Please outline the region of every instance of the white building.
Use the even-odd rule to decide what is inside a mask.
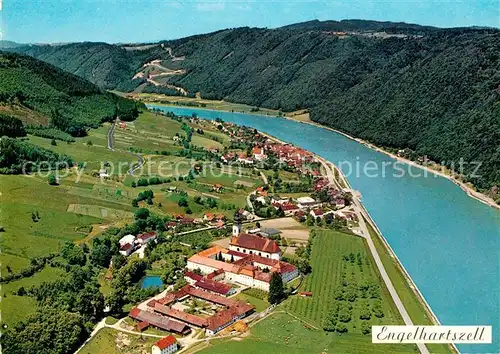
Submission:
[[[122,246],[126,244],[131,244],[133,245],[135,241],[136,237],[133,235],[129,234],[125,236],[124,236],[118,241],[121,247]]]
[[[171,354],[177,351],[179,348],[175,337],[171,335],[168,336],[164,338],[163,338],[157,342],[152,346],[152,354]]]
[[[321,203],[310,197],[301,197],[297,198],[298,207],[301,209],[305,209],[321,205]]]

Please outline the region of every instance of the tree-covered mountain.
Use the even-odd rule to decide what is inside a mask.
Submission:
[[[28,56],[0,51],[0,113],[19,118],[29,125],[47,125],[75,136],[85,135],[86,128],[95,127],[105,121],[109,121],[118,116],[126,120],[130,120],[137,116],[138,108],[135,102],[104,91],[94,84],[80,77],[62,70],[54,66]]]
[[[205,98],[221,99],[288,111],[304,108],[309,109],[312,120],[388,148],[408,148],[435,161],[457,166],[462,159],[466,162],[465,173],[471,173],[474,167],[471,162],[480,161],[479,177],[468,178],[482,190],[500,186],[500,30],[481,28],[442,29],[401,23],[350,20],[346,21],[312,21],[276,29],[237,28],[150,45],[131,47],[84,43],[40,49],[36,47],[16,49],[71,70],[104,87],[152,90],[144,79],[158,73],[147,73],[132,81],[133,75],[141,70],[142,65],[158,59],[164,75],[162,85],[155,85],[154,90],[171,93],[179,87],[191,94],[198,92]],[[106,59],[107,66],[93,64],[84,51],[90,51],[97,57]],[[101,79],[113,71],[115,81]]]

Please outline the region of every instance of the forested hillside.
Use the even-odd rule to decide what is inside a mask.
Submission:
[[[145,46],[143,50],[125,50],[123,46],[108,47],[101,44],[80,44],[52,47],[50,51],[34,48],[23,51],[78,73],[102,86],[131,89],[145,83],[141,80],[131,81],[133,72],[152,59],[161,59],[161,66],[183,73],[168,76],[167,84],[185,89],[190,94],[200,92],[202,97],[226,100],[288,111],[303,108],[309,109],[313,120],[388,148],[410,148],[418,155],[427,155],[430,159],[451,166],[462,159],[467,162],[481,161],[480,178],[469,178],[475,185],[484,190],[500,184],[500,30],[467,28],[443,29],[413,25],[354,20],[350,21],[313,21],[277,29],[236,28],[162,43],[177,59],[165,54],[160,46]],[[88,59],[81,58],[84,46],[90,46],[107,58],[111,52],[117,54],[107,60],[109,67],[96,65],[93,73]],[[127,74],[114,75],[119,82],[102,82],[106,72],[115,72],[127,67]],[[465,164],[465,173],[470,173],[475,166]],[[72,63],[64,63],[61,58],[71,58]],[[166,92],[171,93],[172,89],[165,87]],[[83,73],[81,67],[89,67]],[[99,47],[106,47],[103,53]],[[130,65],[120,64],[122,60]]]
[[[31,126],[42,125],[48,125],[53,128],[75,136],[85,135],[87,128],[99,126],[102,122],[114,119],[117,115],[126,120],[130,120],[137,116],[138,107],[135,102],[104,91],[94,84],[78,76],[63,71],[51,65],[28,56],[4,52],[0,52],[0,112],[19,118]]]

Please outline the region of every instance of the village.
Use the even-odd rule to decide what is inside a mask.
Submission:
[[[273,305],[259,313],[254,305],[237,297],[252,288],[269,294],[273,277],[278,277],[282,287],[295,283],[287,291],[296,293],[305,266],[286,262],[298,247],[307,246],[308,237],[293,241],[289,235],[291,230],[261,226],[268,220],[293,220],[298,225],[303,224],[305,228],[317,225],[349,230],[354,233],[359,233],[356,214],[351,207],[351,196],[338,185],[331,184],[322,168],[321,163],[309,152],[262,135],[253,129],[218,120],[203,121],[195,117],[189,117],[190,123],[200,126],[210,124],[230,137],[233,151],[221,151],[215,148],[208,148],[222,164],[235,168],[242,166],[256,170],[262,177],[264,183],[249,193],[245,207],[237,209],[232,216],[219,212],[207,212],[197,217],[179,213],[174,215],[163,225],[166,234],[182,241],[182,235],[195,234],[199,231],[219,230],[223,238],[187,258],[184,269],[178,271],[176,284],[167,286],[161,293],[143,301],[129,311],[128,317],[135,320],[135,330],[142,332],[151,327],[174,334],[162,339],[153,345],[153,353],[172,353],[188,345],[194,335],[213,336],[223,333],[235,333],[268,312]],[[146,248],[153,249],[157,243],[160,231],[148,231],[136,235],[128,234],[119,239],[119,253],[125,257],[136,254],[143,259]],[[278,170],[299,176],[290,182],[280,180]],[[225,188],[222,184],[214,183],[210,192],[223,195]],[[178,187],[169,187],[169,193],[176,193]],[[301,296],[312,296],[312,292],[301,292]],[[201,174],[201,167],[194,171]]]

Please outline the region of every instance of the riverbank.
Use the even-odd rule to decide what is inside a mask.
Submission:
[[[244,113],[268,117],[277,117],[301,123],[310,125],[335,132],[344,136],[371,149],[389,156],[397,161],[419,168],[425,171],[444,178],[448,179],[460,188],[470,197],[484,204],[496,209],[500,210],[500,205],[495,202],[492,198],[478,191],[461,181],[447,174],[429,167],[420,164],[408,159],[396,155],[378,146],[359,138],[354,137],[344,132],[322,125],[304,117],[304,111],[299,112],[301,114],[294,114],[298,112],[286,113],[279,116],[279,111],[267,109],[260,109],[260,111],[252,111],[251,106],[221,101],[217,101],[203,100],[204,107],[198,106],[182,105],[182,102],[202,102],[198,99],[192,99],[176,100],[174,105],[168,104],[163,104],[153,100],[142,99],[137,97],[147,103],[154,104],[160,106],[165,106],[206,109],[216,111],[223,111],[235,113]],[[175,99],[169,96],[165,96],[165,99]],[[444,166],[436,165],[443,169]],[[248,109],[240,109],[245,106]],[[211,101],[214,105],[209,105]]]
[[[451,181],[463,190],[468,196],[496,209],[500,210],[500,205],[495,202],[491,197],[477,191],[463,182],[458,180],[452,176],[420,164],[413,161],[396,155],[384,149],[362,139],[353,137],[346,133],[320,124],[312,121],[307,121],[299,120],[286,116],[282,116],[281,118],[315,126],[324,129],[332,131],[342,135],[367,147],[378,152],[385,154],[398,161],[423,170],[447,179]],[[443,169],[443,166],[438,165]]]

